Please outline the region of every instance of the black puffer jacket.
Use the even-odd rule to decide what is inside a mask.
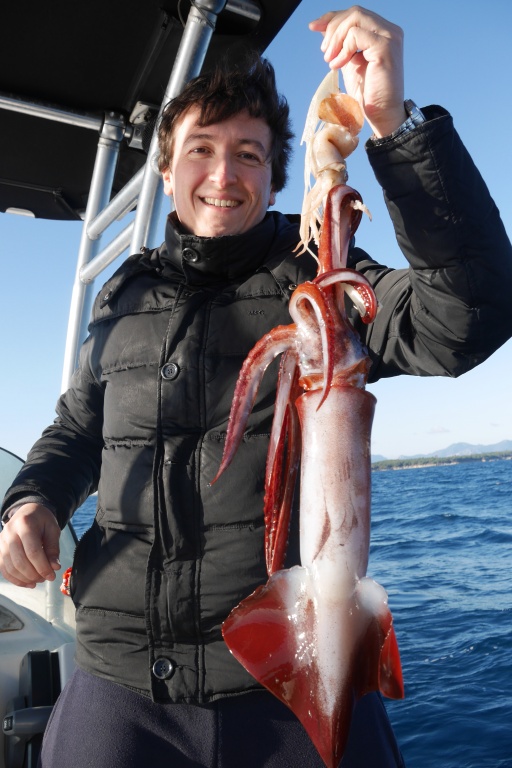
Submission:
[[[29,494],[54,504],[61,525],[99,484],[97,519],[78,545],[71,588],[77,608],[78,663],[87,670],[150,694],[158,700],[203,702],[256,687],[256,683],[232,657],[221,639],[220,625],[233,606],[264,580],[262,498],[264,467],[273,407],[276,364],[266,374],[242,445],[229,470],[212,489],[208,484],[219,467],[232,394],[242,362],[252,345],[273,326],[289,323],[288,300],[296,284],[313,276],[316,267],[308,255],[296,260],[291,253],[298,240],[297,220],[273,213],[244,236],[208,240],[180,234],[169,223],[164,247],[129,259],[102,290],[95,304],[91,326],[71,388],[58,403],[58,418],[37,443],[4,502],[4,508]],[[512,291],[512,251],[494,204],[445,113],[426,110],[433,119],[390,146],[370,149],[370,159],[388,200],[399,242],[413,269],[396,271],[381,267],[357,247],[350,250],[351,265],[365,273],[375,288],[382,308],[373,327],[363,330],[372,360],[371,380],[396,374],[457,375],[479,363],[512,335],[511,321],[505,307]]]

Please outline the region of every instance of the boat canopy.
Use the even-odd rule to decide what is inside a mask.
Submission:
[[[300,0],[127,0],[92,0],[82,3],[57,0],[47,3],[28,0],[24,2],[5,2],[0,13],[2,44],[0,48],[0,101],[1,113],[0,211],[17,209],[41,218],[70,220],[83,218],[89,192],[99,133],[106,114],[112,113],[121,118],[123,135],[113,185],[117,193],[146,161],[141,142],[144,127],[161,105],[176,58],[190,10],[194,7],[204,30],[215,30],[205,56],[206,68],[228,49],[235,56],[241,45],[264,51],[299,4]],[[190,47],[185,53],[189,60],[199,52]]]
[[[3,37],[0,53],[0,114],[1,120],[0,211],[58,220],[84,220],[69,318],[61,389],[66,390],[77,363],[79,347],[86,335],[93,297],[93,280],[123,252],[135,253],[147,245],[154,245],[163,191],[156,165],[157,149],[155,129],[159,114],[168,101],[180,93],[187,82],[224,55],[235,59],[248,49],[264,51],[294,11],[301,0],[97,0],[82,3],[54,0],[49,4],[28,0],[23,3],[5,2],[0,15]],[[134,210],[136,215],[100,249],[100,238],[113,222],[119,221]]]

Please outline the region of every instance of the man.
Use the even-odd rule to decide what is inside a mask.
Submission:
[[[70,588],[77,608],[77,672],[55,707],[42,751],[42,767],[123,766],[321,766],[319,759],[295,717],[252,679],[229,653],[220,635],[220,624],[234,606],[264,580],[262,504],[263,473],[275,391],[275,372],[266,376],[241,447],[230,470],[212,487],[208,486],[218,469],[234,383],[247,352],[268,329],[290,321],[287,304],[295,285],[314,276],[315,266],[310,256],[293,257],[298,238],[297,218],[266,211],[284,184],[291,136],[286,103],[277,95],[271,67],[257,62],[249,72],[229,74],[221,71],[198,78],[167,109],[160,128],[160,164],[166,193],[173,196],[176,211],[169,217],[163,246],[130,258],[100,292],[73,384],[58,403],[58,418],[37,443],[3,503],[7,522],[0,538],[0,569],[13,583],[27,587],[56,576],[59,531],[82,501],[98,487],[97,519],[77,547]],[[347,90],[360,98],[375,135],[367,151],[387,198],[399,241],[411,265],[410,271],[383,268],[357,247],[350,250],[350,265],[367,274],[382,306],[374,326],[362,332],[372,360],[371,380],[396,374],[457,375],[481,362],[512,334],[504,302],[512,287],[512,251],[495,206],[444,110],[432,107],[409,118],[404,107],[401,30],[374,14],[356,7],[324,16],[310,26],[323,34],[322,50],[330,66],[341,67]],[[403,764],[379,697],[369,694],[357,704],[343,765],[381,768]],[[479,224],[482,205],[488,214]]]

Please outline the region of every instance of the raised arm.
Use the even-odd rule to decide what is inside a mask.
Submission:
[[[371,12],[356,6],[342,11],[327,13],[309,25],[324,36],[321,47],[329,66],[341,69],[347,92],[360,102],[374,133],[366,148],[377,180],[382,187],[399,246],[411,267],[399,271],[383,266],[357,247],[349,253],[350,265],[366,275],[376,292],[381,308],[373,325],[359,328],[374,363],[369,380],[400,374],[457,376],[479,364],[512,336],[512,316],[508,309],[512,288],[512,249],[497,208],[481,176],[453,126],[452,118],[442,107],[424,107],[425,123],[404,125],[407,115],[404,107],[403,38],[402,29]],[[385,255],[378,254],[379,261],[386,261]]]

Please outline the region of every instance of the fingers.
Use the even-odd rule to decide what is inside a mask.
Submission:
[[[350,63],[356,54],[361,54],[361,58],[368,62],[375,58],[381,45],[381,39],[377,33],[358,27],[350,27],[343,35],[338,28],[327,44],[324,37],[325,48],[324,53],[324,57],[332,69],[341,69]]]
[[[377,14],[355,5],[347,10],[327,13],[309,24],[311,31],[319,31],[324,35],[321,47],[325,60],[334,68],[339,68],[345,65],[356,52],[364,52],[381,47],[384,51],[392,46],[400,45],[403,34],[401,29]]]
[[[328,24],[336,15],[343,12],[335,12],[327,12],[317,19],[309,23],[309,28],[313,31],[325,32]]]
[[[350,61],[351,57],[356,51],[353,45],[348,44],[347,38],[356,21],[350,10],[346,11],[332,12],[325,14],[317,20],[309,25],[312,31],[321,31],[323,38],[320,48],[324,55],[324,59],[329,64],[331,68],[340,68]]]
[[[54,515],[44,506],[37,504],[26,504],[19,508],[5,526],[0,537],[0,571],[4,577],[18,586],[33,588],[38,583],[55,580],[55,571],[61,567],[58,559],[60,530]]]

